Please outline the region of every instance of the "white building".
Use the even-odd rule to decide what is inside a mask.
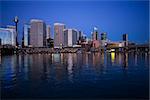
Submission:
[[[16,46],[16,32],[14,28],[0,28],[0,34],[1,44],[4,45],[9,45]]]
[[[78,36],[77,38],[78,32],[76,29],[64,29],[64,43],[65,47],[72,47],[77,44],[77,40]]]
[[[30,42],[30,36],[29,38],[30,34],[30,30],[31,26],[26,24],[24,26],[24,46],[29,46]]]
[[[64,31],[63,31],[65,28],[65,24],[59,23],[54,23],[54,48],[60,48],[64,46]]]

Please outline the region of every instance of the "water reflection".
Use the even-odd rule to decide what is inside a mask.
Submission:
[[[115,61],[115,53],[113,52],[111,52],[111,62],[114,63]]]
[[[124,62],[123,67],[126,68],[128,67],[128,53],[124,53]]]
[[[149,56],[148,54],[140,55],[132,53],[133,54],[125,53],[117,53],[111,52],[113,53],[89,53],[79,54],[75,53],[49,54],[42,54],[36,55],[38,54],[28,55],[19,55],[7,56],[3,56],[1,60],[1,70],[2,90],[15,89],[23,88],[21,87],[23,85],[33,90],[38,87],[42,87],[41,84],[48,84],[43,86],[54,87],[58,87],[58,90],[64,86],[61,85],[66,84],[73,83],[77,82],[78,84],[84,80],[85,83],[91,82],[95,82],[104,79],[102,80],[107,80],[111,78],[113,78],[113,73],[122,72],[120,69],[126,69],[125,73],[128,74],[127,72],[129,67],[136,66],[136,67],[146,65],[144,66],[148,66]],[[76,87],[71,87],[74,88]],[[49,91],[52,89],[48,90]]]
[[[1,54],[0,57],[0,65],[2,61],[1,60]]]
[[[72,75],[73,71],[72,69],[73,67],[73,61],[72,54],[69,53],[68,56],[68,68],[67,66],[68,73],[68,77],[70,81],[72,81],[73,73]]]

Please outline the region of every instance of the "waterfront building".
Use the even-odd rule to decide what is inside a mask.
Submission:
[[[24,26],[23,34],[24,32],[23,36],[24,34],[24,46],[27,47],[30,45],[30,36],[29,38],[30,34],[30,30],[31,26],[26,24]]]
[[[99,39],[98,30],[95,26],[92,34],[92,42],[93,40],[92,47],[94,48],[98,48],[100,45]]]
[[[64,46],[67,47],[72,47],[76,45],[77,43],[77,34],[78,34],[76,29],[64,29]]]
[[[108,48],[115,48],[124,47],[124,42],[109,42],[107,45]]]
[[[81,41],[83,33],[84,32],[80,31],[78,33],[78,40]]]
[[[36,19],[32,19],[30,23],[31,24],[30,33],[30,45],[33,47],[45,47],[46,45],[46,24],[41,20]]]
[[[11,28],[0,28],[0,33],[1,45],[9,45],[16,46],[16,33],[15,29]]]
[[[51,32],[50,25],[46,25],[46,46],[49,47],[50,47],[50,42],[51,40],[50,35],[51,34],[50,30]]]
[[[107,45],[107,34],[108,33],[104,32],[102,33],[101,34],[101,46],[103,47]]]
[[[93,41],[94,40],[98,40],[98,30],[95,26],[94,28],[92,36]]]
[[[0,38],[0,45],[2,45],[1,40]]]
[[[64,46],[64,31],[63,30],[65,29],[65,25],[61,23],[54,23],[54,48],[60,48]]]
[[[46,39],[49,39],[51,35],[50,25],[46,25]]]
[[[123,34],[123,36],[124,46],[128,46],[128,34]]]
[[[13,35],[12,36],[13,46],[18,46],[15,44],[19,42],[17,42],[16,38],[17,40],[16,35],[17,35],[16,30],[16,26],[11,25],[7,25],[7,28],[11,30]],[[18,44],[18,45],[19,45],[20,44]]]

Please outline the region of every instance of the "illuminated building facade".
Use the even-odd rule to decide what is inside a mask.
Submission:
[[[103,32],[102,34],[101,32],[101,45],[102,47],[106,46],[107,42],[107,33]]]
[[[98,36],[99,38],[98,34],[98,30],[95,26],[94,29],[94,30],[92,34],[92,42],[93,40],[92,47],[94,48],[98,48],[100,45],[99,39]]]
[[[46,39],[49,39],[50,37],[51,31],[50,33],[51,29],[50,31],[50,25],[46,25]]]
[[[11,28],[0,28],[0,33],[1,45],[9,45],[16,46],[16,33],[15,29]]]
[[[77,30],[75,29],[65,29],[64,32],[64,46],[67,47],[72,47],[77,44]]]
[[[29,46],[30,42],[30,36],[29,38],[30,34],[30,30],[31,26],[26,24],[24,26],[24,46],[27,46],[25,47]]]
[[[59,48],[64,46],[64,31],[63,30],[65,29],[65,25],[61,23],[54,23],[54,48]]]
[[[128,34],[123,34],[123,36],[124,46],[128,46]]]
[[[46,45],[46,25],[42,20],[32,19],[30,23],[31,24],[30,33],[30,45],[33,47],[45,47]]]

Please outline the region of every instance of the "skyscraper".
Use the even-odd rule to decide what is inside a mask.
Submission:
[[[54,46],[55,48],[59,48],[63,46],[64,46],[64,31],[63,30],[65,29],[65,25],[61,23],[54,23]]]
[[[29,38],[30,34],[30,30],[31,26],[26,24],[24,26],[24,32],[23,30],[24,36],[24,46],[27,47],[29,46],[30,42],[30,36]]]
[[[75,29],[64,29],[64,46],[66,47],[70,46],[68,47],[72,47],[72,46],[77,44],[77,30]]]
[[[123,36],[124,46],[128,46],[128,34],[123,34]]]
[[[4,45],[9,45],[16,46],[16,34],[14,33],[16,33],[15,29],[7,28],[0,28],[0,34],[1,44]]]
[[[50,25],[46,25],[46,39],[49,39],[51,35],[51,31],[50,33],[51,29],[50,31]]]
[[[46,25],[42,20],[32,19],[30,23],[31,23],[30,36],[30,43],[32,47],[42,47],[46,46]]]
[[[95,26],[94,28],[92,36],[93,41],[94,40],[98,40],[98,30]]]
[[[16,34],[17,36],[16,30],[16,26],[8,25],[7,24],[7,28],[9,31],[9,28],[12,33],[12,42],[13,46],[17,46],[16,43]]]
[[[83,33],[84,32],[80,31],[78,33],[78,40],[81,40],[82,38]]]
[[[94,48],[98,48],[100,45],[99,39],[98,30],[95,26],[92,34],[92,45]]]
[[[101,32],[101,45],[103,48],[106,44],[107,40],[107,33],[103,32],[102,34]]]

